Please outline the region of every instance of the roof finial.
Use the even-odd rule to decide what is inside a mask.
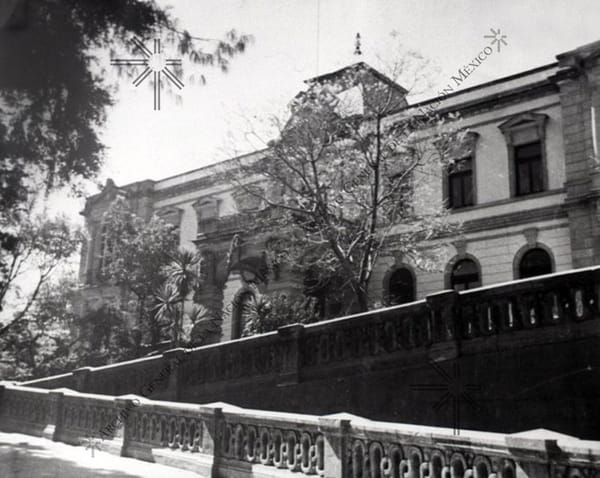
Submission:
[[[361,46],[361,38],[360,33],[357,33],[356,36],[355,42],[355,46],[354,55],[362,55]]]

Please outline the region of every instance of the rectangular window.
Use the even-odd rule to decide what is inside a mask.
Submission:
[[[112,242],[108,238],[108,234],[107,230],[106,225],[103,225],[100,232],[100,241],[98,266],[97,275],[98,279],[104,279],[108,273],[108,268],[112,262],[113,257],[113,246]]]
[[[515,187],[516,195],[525,195],[543,191],[543,172],[542,148],[540,140],[534,142],[514,147],[515,175]]]
[[[473,205],[473,181],[472,158],[468,157],[457,161],[448,169],[448,208],[459,208]]]

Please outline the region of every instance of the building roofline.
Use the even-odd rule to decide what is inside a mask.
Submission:
[[[201,171],[210,168],[240,159],[267,151],[268,148],[263,148],[229,158],[210,164],[197,168],[163,178],[154,181],[156,185],[164,181],[174,179],[178,177],[183,176]]]
[[[443,99],[451,98],[480,89],[492,86],[501,83],[506,82],[540,72],[545,70],[549,70],[558,66],[558,61],[511,75],[486,82],[448,94],[443,96]],[[413,104],[409,104],[405,109],[409,109],[435,102],[439,100],[440,96],[439,95]],[[458,108],[459,104],[454,107]]]
[[[304,83],[308,84],[321,81],[326,81],[331,78],[332,78],[346,70],[363,68],[381,81],[396,89],[404,94],[409,93],[406,89],[387,76],[365,62],[361,61],[361,62],[354,63],[331,72],[306,79]]]
[[[452,98],[477,90],[513,80],[554,68],[560,65],[558,62],[554,62],[511,75],[473,86],[468,88],[444,95],[442,99]],[[118,187],[120,189],[124,189],[145,181],[152,181],[155,188],[164,182],[180,177],[182,177],[215,167],[225,165],[231,162],[267,151],[267,147],[210,164],[197,168],[156,180],[145,180],[132,182]],[[390,82],[394,83],[397,87],[403,88],[364,62],[358,62],[332,72],[321,75],[305,80],[305,82],[317,81],[323,79],[333,76],[346,69],[361,66],[366,67],[368,70]],[[435,102],[439,100],[440,96],[436,96],[407,106],[401,110],[408,110]],[[460,109],[460,104],[451,106],[451,109]],[[101,194],[101,192],[89,197],[91,199]],[[509,91],[500,93],[505,95]]]

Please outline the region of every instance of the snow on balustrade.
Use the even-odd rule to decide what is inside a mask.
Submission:
[[[119,439],[120,435],[117,424],[120,411],[118,403],[111,397],[100,395],[77,393],[67,389],[61,389],[56,392],[61,394],[62,402],[62,418],[56,433],[58,440],[71,444],[81,444],[82,437],[87,439],[94,438],[105,440]]]
[[[53,440],[78,444],[121,415],[123,434],[117,431],[107,438],[117,442],[108,451],[122,455],[194,470],[208,476],[321,476],[331,478],[499,478],[530,477],[577,478],[600,476],[600,442],[582,441],[572,437],[542,430],[513,434],[504,434],[462,430],[458,437],[452,429],[373,421],[347,414],[320,416],[243,409],[222,403],[202,405],[150,400],[132,395],[113,397],[77,393],[66,389],[46,391],[6,383],[0,386],[0,431],[38,434],[49,427],[53,433],[43,435]]]
[[[0,411],[0,419],[4,431],[23,432],[38,436],[43,436],[47,432],[47,428],[53,421],[52,413],[53,411],[53,399],[48,390],[31,388],[27,389],[14,386],[5,390],[1,397],[2,401]]]
[[[273,467],[309,475],[324,475],[325,458],[324,445],[324,435],[319,427],[319,419],[315,416],[286,413],[254,411],[239,409],[225,410],[223,414],[222,437],[220,445],[222,456],[228,460],[232,468],[236,467],[235,462],[243,462]]]

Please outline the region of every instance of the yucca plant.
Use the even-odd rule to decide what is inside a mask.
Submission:
[[[154,295],[158,305],[155,308],[158,317],[169,321],[172,325],[172,334],[175,346],[179,346],[182,338],[183,330],[184,308],[185,301],[191,291],[197,287],[200,280],[199,267],[201,257],[197,254],[189,250],[181,249],[170,255],[170,262],[164,267],[163,272],[166,278],[164,286]]]
[[[180,297],[178,292],[172,285],[167,282],[155,292],[154,297],[156,304],[153,309],[159,322],[165,322],[171,325],[173,339],[177,345],[178,344],[180,335],[180,326],[178,322]]]
[[[196,346],[203,345],[210,342],[212,338],[217,338],[216,335],[220,330],[222,318],[220,310],[211,310],[201,305],[199,306],[194,306],[188,315],[189,319],[193,325],[190,332],[189,341],[191,344]]]

